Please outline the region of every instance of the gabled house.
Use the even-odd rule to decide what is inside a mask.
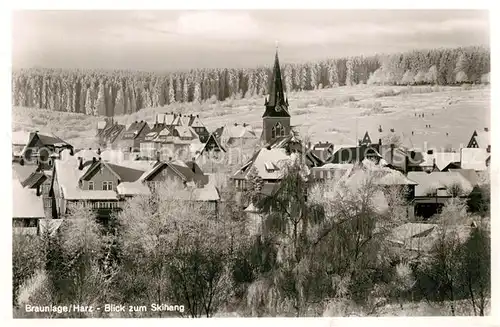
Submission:
[[[120,199],[116,193],[116,189],[119,184],[123,182],[129,182],[137,180],[145,171],[140,170],[108,163],[94,158],[90,161],[84,162],[82,158],[69,158],[66,160],[57,160],[54,166],[51,193],[55,200],[57,217],[64,217],[68,212],[69,205],[77,203],[82,203],[90,206],[97,211],[98,216],[105,221],[109,217],[110,213],[121,208]]]
[[[199,157],[209,153],[213,154],[215,153],[216,154],[226,152],[226,150],[220,143],[213,133],[208,137],[206,143],[202,144],[199,148],[195,149],[194,153],[195,157]]]
[[[119,124],[116,121],[113,125],[106,128],[101,132],[97,134],[98,142],[99,146],[109,148],[117,148],[118,144],[126,130],[125,125]]]
[[[145,136],[149,133],[150,129],[149,125],[144,121],[136,121],[130,125],[124,133],[119,141],[119,146],[123,151],[134,152],[139,152],[140,148],[140,143],[144,140]]]
[[[200,121],[199,115],[194,115],[190,114],[187,118],[188,118],[188,126],[191,127],[198,136],[201,143],[206,143],[208,139],[210,134],[208,130],[204,124]]]
[[[246,190],[248,186],[248,182],[254,173],[264,181],[264,184],[269,183],[276,183],[281,180],[285,171],[287,165],[291,164],[296,157],[296,155],[293,156],[287,153],[286,149],[282,148],[271,148],[273,149],[263,148],[258,151],[237,171],[233,175],[231,179],[239,190]]]
[[[484,128],[484,130],[478,132],[475,130],[472,135],[468,143],[467,148],[478,148],[487,149],[488,153],[490,152],[491,144],[491,140],[490,135],[489,128]]]
[[[204,173],[194,161],[186,162],[177,161],[163,162],[159,161],[142,175],[136,182],[125,182],[118,185],[117,190],[120,197],[125,198],[141,195],[148,195],[162,183],[168,182],[177,185],[182,185],[180,189],[174,194],[181,200],[192,201],[200,201],[206,204],[205,208],[208,214],[213,214],[217,215],[220,196],[216,187],[209,183],[209,176]]]
[[[166,122],[166,115],[160,114],[156,116],[156,121],[153,126],[149,131],[144,137],[140,144],[140,157],[150,159],[157,158],[159,154],[160,150],[160,143],[156,141],[162,131],[169,132]]]
[[[359,140],[357,146],[339,147],[339,149],[335,151],[331,157],[330,163],[339,164],[345,164],[347,163],[352,164],[361,163],[365,158],[373,161],[379,163],[383,156],[379,153],[381,142],[374,144],[371,140],[369,136],[368,132],[366,132],[362,140]]]
[[[41,134],[37,132],[30,133],[28,141],[21,154],[22,158],[20,160],[20,164],[30,164],[39,166],[44,170],[51,169],[53,165],[54,161],[52,157],[53,154],[57,154],[65,149],[69,149],[70,151],[74,151],[73,146],[59,138],[58,137]]]
[[[13,218],[13,233],[18,234],[25,234],[38,235],[39,222],[45,218],[45,213],[43,199],[42,197],[37,195],[37,191],[31,188],[23,187],[17,178],[13,178],[12,181],[13,207],[12,220]]]

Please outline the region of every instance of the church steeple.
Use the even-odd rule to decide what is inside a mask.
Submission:
[[[277,48],[276,51],[273,70],[269,86],[269,98],[266,102],[266,110],[263,116],[264,117],[268,116],[273,117],[289,117],[288,108],[288,102],[284,94],[284,89],[282,80],[278,54]]]
[[[276,50],[274,65],[269,86],[269,97],[265,97],[265,107],[266,109],[263,116],[263,126],[262,139],[268,143],[279,138],[290,136],[291,127],[290,122],[291,118],[288,109],[288,100],[284,94],[283,82],[281,76],[281,72],[278,55],[278,51]]]

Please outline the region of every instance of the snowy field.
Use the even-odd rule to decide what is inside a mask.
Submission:
[[[288,94],[292,125],[296,127],[302,136],[312,142],[329,141],[336,145],[350,145],[355,143],[356,137],[361,139],[365,131],[369,131],[373,143],[390,133],[391,128],[398,136],[410,137],[414,147],[419,148],[432,147],[445,148],[451,146],[455,148],[468,141],[474,129],[481,130],[485,127],[490,127],[490,86],[454,87],[440,86],[402,87],[360,85],[294,93]],[[121,123],[129,124],[136,120],[146,120],[152,123],[156,113],[169,112],[200,114],[202,121],[210,131],[225,124],[242,123],[250,123],[259,134],[262,128],[262,115],[264,111],[264,96],[247,99],[231,99],[221,102],[214,101],[202,103],[180,103],[158,108],[147,108],[131,115],[114,118]],[[13,112],[13,132],[38,130],[45,133],[53,133],[78,147],[93,147],[98,117],[28,108],[14,107]]]

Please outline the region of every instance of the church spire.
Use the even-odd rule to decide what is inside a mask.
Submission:
[[[275,114],[280,112],[279,116],[284,115],[289,117],[288,110],[288,105],[286,99],[284,95],[284,89],[282,80],[278,54],[278,48],[276,47],[275,57],[273,70],[269,86],[269,98],[266,105],[266,112],[265,114],[273,116],[272,110]]]

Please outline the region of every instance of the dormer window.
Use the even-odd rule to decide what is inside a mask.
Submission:
[[[93,181],[89,181],[88,184],[88,190],[94,190],[94,183]]]
[[[277,170],[279,170],[279,168],[271,162],[265,162],[265,169],[269,172],[273,172]]]

